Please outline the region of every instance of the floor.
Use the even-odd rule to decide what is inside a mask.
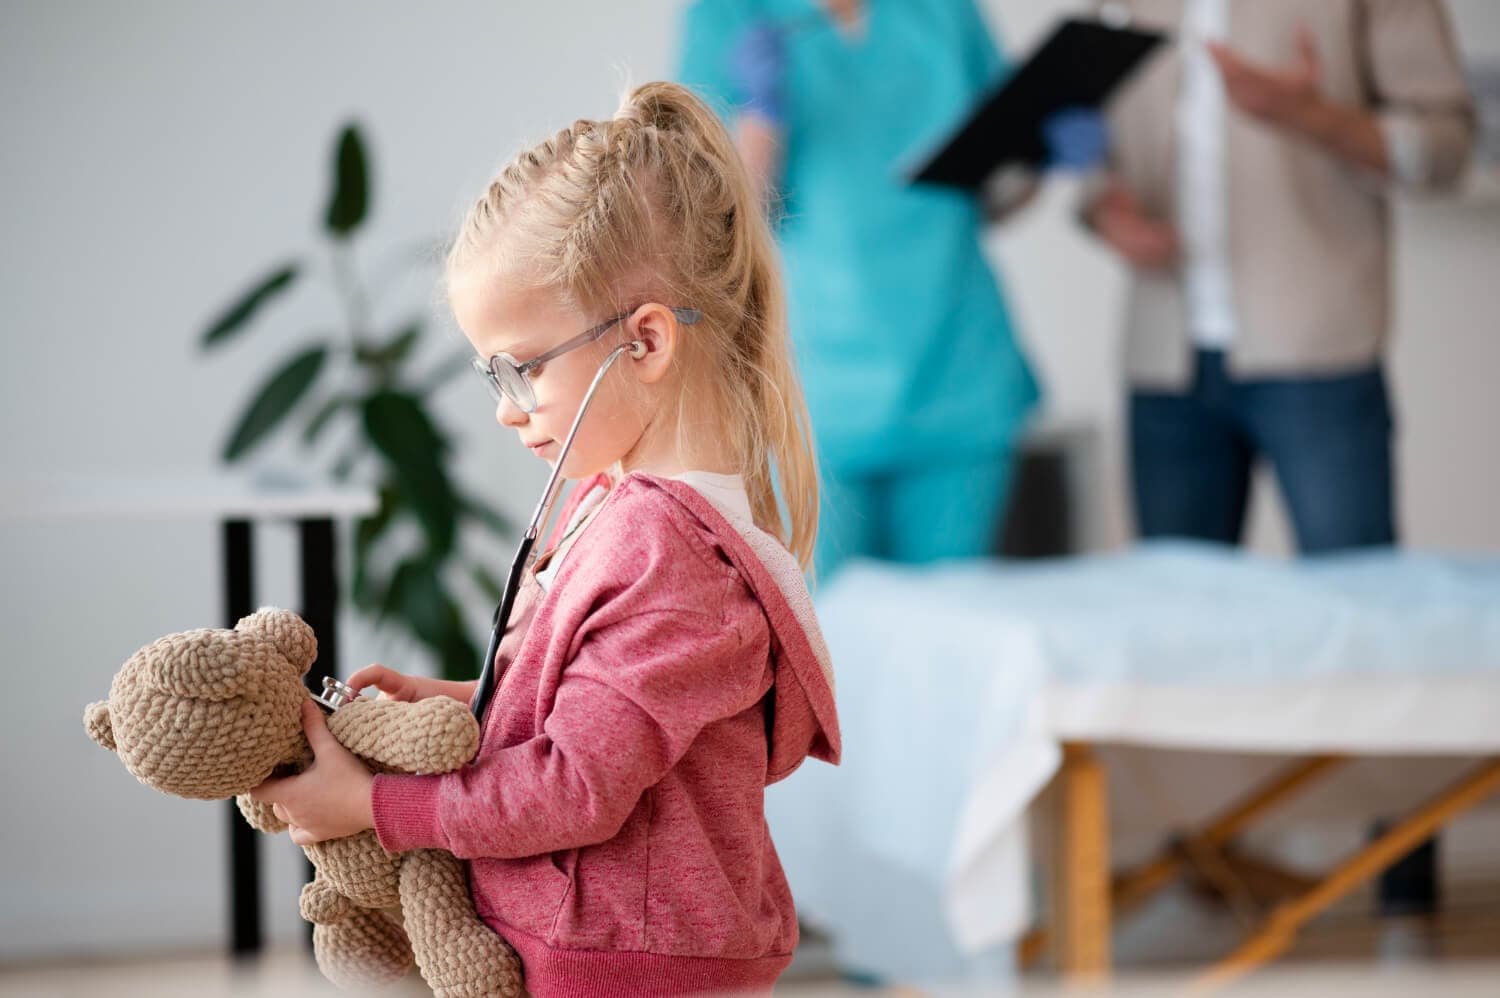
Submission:
[[[1233,995],[1323,998],[1408,998],[1494,998],[1500,994],[1500,889],[1500,884],[1448,897],[1440,919],[1375,919],[1364,902],[1357,898],[1312,925],[1286,960],[1246,979],[1230,990]],[[253,962],[239,965],[217,953],[166,953],[127,958],[83,959],[0,966],[0,994],[41,998],[68,998],[99,995],[150,998],[229,998],[328,996],[340,994],[322,980],[304,949],[279,946]],[[1168,892],[1117,933],[1117,948],[1128,957],[1109,988],[1089,991],[1138,997],[1183,993],[1197,967],[1222,952],[1238,931],[1230,913],[1186,891]],[[784,998],[970,998],[1004,993],[1044,997],[1069,993],[1046,970],[1024,975],[1018,989],[964,988],[860,987],[842,982],[825,946],[813,937],[776,992]],[[418,998],[429,993],[415,975],[401,986],[382,993],[394,998]]]

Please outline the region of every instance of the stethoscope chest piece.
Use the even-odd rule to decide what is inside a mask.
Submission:
[[[321,693],[313,697],[314,701],[331,713],[339,708],[354,700],[360,699],[360,693],[334,677],[324,677],[322,684],[323,688]]]

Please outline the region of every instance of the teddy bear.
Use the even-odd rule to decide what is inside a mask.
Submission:
[[[136,779],[162,792],[189,799],[235,799],[244,818],[258,830],[274,834],[288,827],[247,792],[270,777],[295,774],[311,764],[312,754],[302,728],[301,704],[311,696],[302,681],[317,655],[313,630],[292,611],[265,607],[228,629],[198,629],[168,635],[138,650],[113,677],[108,700],[88,705],[84,720],[89,736],[117,754]],[[401,979],[415,961],[424,980],[440,998],[524,995],[521,966],[512,948],[477,917],[460,860],[445,851],[422,849],[391,855],[370,830],[303,848],[317,873],[300,895],[300,913],[314,925],[314,953],[322,973],[341,988],[362,991]],[[478,748],[479,728],[467,705],[443,696],[412,702],[357,697],[337,707],[326,719],[332,735],[376,772],[437,773],[455,770],[471,760]]]

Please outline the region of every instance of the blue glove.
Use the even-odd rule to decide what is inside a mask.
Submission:
[[[1097,110],[1081,107],[1071,107],[1053,113],[1042,122],[1043,137],[1048,151],[1047,167],[1055,169],[1085,170],[1103,161],[1109,148],[1108,127],[1102,115]]]
[[[781,26],[770,22],[761,22],[748,29],[734,44],[729,55],[729,73],[738,89],[746,109],[778,125],[785,121],[785,90],[784,83],[786,60],[785,31]]]

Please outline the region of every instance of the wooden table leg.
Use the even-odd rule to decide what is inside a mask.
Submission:
[[[1055,847],[1053,857],[1053,882],[1051,896],[1051,932],[1059,970],[1069,978],[1103,978],[1109,974],[1111,958],[1111,881],[1107,781],[1104,767],[1087,743],[1064,743],[1063,759],[1056,783]]]
[[[1345,756],[1324,755],[1294,761],[1215,818],[1203,828],[1186,836],[1186,845],[1220,851],[1244,829],[1264,814],[1347,761]],[[1169,850],[1147,864],[1124,873],[1116,880],[1114,900],[1118,909],[1123,911],[1137,907],[1173,881],[1181,871],[1186,853],[1192,852],[1191,848]]]
[[[1199,990],[1212,990],[1227,984],[1258,966],[1274,959],[1292,945],[1299,928],[1358,886],[1396,862],[1460,814],[1500,790],[1500,759],[1491,759],[1477,767],[1450,788],[1435,797],[1341,864],[1302,896],[1279,907],[1256,934],[1196,982]]]
[[[1170,847],[1149,862],[1114,876],[1112,891],[1112,914],[1122,915],[1139,906],[1175,880],[1182,872],[1187,854],[1194,848],[1222,852],[1231,840],[1255,820],[1347,760],[1342,756],[1326,755],[1295,761],[1220,814],[1200,830],[1193,832],[1177,847]],[[1052,943],[1047,926],[1033,928],[1022,938],[1018,951],[1018,960],[1023,969],[1034,965]],[[1267,867],[1262,882],[1272,880],[1276,874]],[[1238,867],[1239,857],[1224,856],[1231,866]],[[1291,879],[1282,876],[1283,884],[1289,884]]]

